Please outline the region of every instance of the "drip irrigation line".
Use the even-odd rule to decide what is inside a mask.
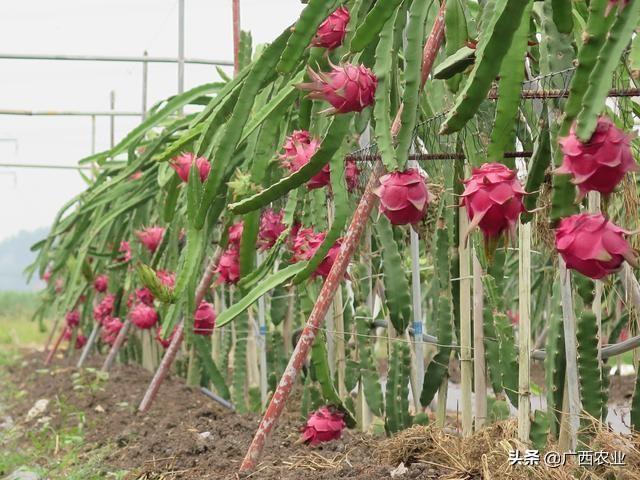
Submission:
[[[0,163],[0,168],[20,168],[43,169],[71,170],[90,170],[93,168],[89,166],[71,166],[48,164],[32,164],[10,163]]]
[[[232,403],[219,396],[210,390],[205,387],[201,387],[200,390],[204,395],[213,400],[225,408],[235,412],[235,408]]]
[[[172,57],[130,56],[112,56],[90,55],[57,55],[35,54],[20,54],[0,53],[0,59],[19,60],[40,60],[63,61],[82,61],[105,62],[140,63],[177,63],[182,60]],[[213,65],[224,66],[233,66],[233,62],[226,60],[194,58],[185,58],[183,63],[190,64]]]

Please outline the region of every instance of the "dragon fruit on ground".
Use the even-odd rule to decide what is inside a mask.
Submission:
[[[380,177],[380,185],[373,191],[380,199],[379,209],[389,220],[393,225],[403,225],[417,223],[424,217],[431,199],[424,177],[417,169],[410,168],[402,172],[393,172]]]
[[[465,205],[470,222],[469,231],[478,226],[486,239],[493,242],[505,232],[510,238],[514,238],[516,225],[520,214],[525,210],[522,200],[525,192],[514,171],[502,164],[496,163],[485,163],[479,168],[473,169],[471,177],[464,181],[465,189],[462,195],[461,205]]]
[[[130,311],[129,316],[133,324],[137,327],[141,329],[149,329],[153,327],[158,321],[158,315],[155,309],[149,306],[139,303]]]
[[[316,445],[333,440],[339,439],[346,425],[343,412],[324,406],[310,414],[308,418],[302,434],[302,441],[312,445]]]
[[[332,50],[342,45],[347,32],[347,28],[350,18],[349,10],[345,7],[341,6],[327,17],[320,25],[312,41],[312,46],[324,48]]]
[[[571,130],[569,136],[559,139],[560,146],[564,155],[562,165],[554,172],[560,174],[568,174],[572,176],[572,182],[578,187],[580,201],[590,191],[597,191],[606,195],[610,194],[620,182],[626,173],[632,171],[638,171],[638,165],[634,160],[631,148],[631,136],[616,127],[612,121],[605,117],[599,117],[596,129],[589,142],[583,143],[578,139],[575,130],[575,125]]]
[[[212,335],[215,326],[216,314],[213,305],[205,301],[202,301],[194,314],[194,334],[208,336]]]
[[[309,98],[327,101],[332,107],[324,112],[329,113],[340,113],[359,112],[373,103],[377,86],[377,78],[373,72],[365,66],[346,63],[340,66],[331,64],[333,70],[328,73],[317,73],[309,67],[308,72],[312,82],[299,84],[297,88],[310,92]]]
[[[555,234],[555,244],[558,251],[566,263],[567,267],[575,270],[592,279],[600,279],[617,270],[624,260],[635,266],[638,262],[635,253],[623,235],[629,233],[608,220],[601,214],[591,214],[583,213],[570,216],[561,220]]]
[[[206,158],[202,157],[195,158],[193,153],[187,152],[189,153],[183,153],[173,159],[170,163],[171,167],[175,170],[183,182],[188,182],[191,166],[195,163],[201,182],[204,182],[207,178],[211,169],[211,164]]]

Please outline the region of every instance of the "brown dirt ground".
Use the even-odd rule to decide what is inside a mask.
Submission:
[[[74,392],[71,375],[75,368],[70,360],[58,358],[50,369],[42,369],[42,352],[26,353],[21,364],[10,368],[9,372],[16,387],[27,392],[16,405],[11,405],[9,413],[20,423],[37,399],[57,397],[85,412],[88,427],[86,452],[109,444],[114,447],[105,460],[105,468],[131,470],[128,479],[150,480],[155,479],[235,479],[237,470],[259,423],[258,415],[241,415],[228,411],[173,376],[166,380],[152,409],[145,415],[137,414],[136,408],[151,377],[149,372],[135,365],[119,365],[114,368],[105,389],[92,395]],[[383,465],[374,453],[382,440],[345,430],[343,439],[314,448],[298,444],[300,421],[297,405],[290,405],[275,431],[259,466],[250,478],[273,480],[357,479],[364,480],[390,478],[390,471],[398,465]],[[625,377],[611,377],[611,400],[628,401],[634,387],[633,380]],[[412,464],[402,480],[437,479],[445,472],[424,464]],[[544,372],[534,366],[533,377],[544,386]],[[100,359],[94,358],[90,366],[101,365]],[[211,432],[207,438],[200,437],[201,432]]]
[[[105,389],[92,396],[74,391],[70,374],[75,370],[69,360],[58,358],[47,372],[42,366],[42,352],[26,354],[22,363],[9,370],[16,387],[27,392],[17,405],[10,406],[10,414],[20,422],[37,399],[57,397],[85,412],[88,424],[86,452],[105,445],[116,445],[105,461],[106,468],[131,470],[128,479],[236,479],[236,472],[259,423],[258,415],[240,415],[224,409],[197,391],[185,385],[181,379],[173,377],[166,380],[152,409],[145,415],[136,414],[136,408],[151,377],[150,373],[137,366],[119,365],[113,369]],[[298,444],[300,422],[298,410],[292,406],[277,427],[259,466],[250,478],[270,480],[349,479],[369,480],[387,478],[394,466],[381,465],[373,456],[378,439],[346,430],[343,439],[314,448]],[[402,479],[437,479],[441,474],[431,466],[415,464]],[[207,439],[200,436],[201,432],[211,432]],[[99,359],[94,359],[90,366],[100,365]]]

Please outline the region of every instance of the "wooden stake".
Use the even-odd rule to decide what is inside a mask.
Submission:
[[[471,338],[471,290],[470,253],[467,239],[464,234],[468,229],[468,218],[465,211],[461,211],[459,218],[459,229],[460,235],[458,248],[460,263],[459,272],[460,292],[460,346],[461,380],[462,432],[464,437],[470,436],[473,432],[472,391],[472,384],[473,368]]]
[[[475,411],[475,429],[476,431],[483,427],[487,418],[487,388],[486,365],[484,341],[484,301],[482,279],[483,272],[479,261],[474,251],[473,258],[473,324],[474,346],[474,369]]]
[[[530,431],[530,412],[531,408],[530,399],[530,370],[531,336],[530,306],[531,298],[531,222],[519,225],[519,325],[518,329],[519,347],[519,383],[518,418],[518,434],[520,441],[528,443]]]
[[[565,445],[560,444],[560,448],[564,450],[575,449],[577,444],[577,434],[579,426],[579,415],[581,411],[581,405],[579,391],[579,383],[577,365],[577,350],[576,327],[576,320],[573,308],[570,273],[567,269],[564,261],[560,256],[559,261],[559,271],[561,284],[562,308],[565,341],[566,363],[566,372],[567,386],[566,393],[568,404],[568,410],[563,413],[563,417],[567,414],[567,429],[568,433]]]

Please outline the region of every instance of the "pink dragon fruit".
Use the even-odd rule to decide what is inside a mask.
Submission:
[[[326,232],[315,233],[311,228],[309,228],[299,230],[293,242],[293,254],[291,259],[294,264],[301,261],[306,261],[312,258],[326,237]],[[326,278],[330,271],[340,249],[342,240],[338,239],[334,244],[313,273],[314,277],[319,276]]]
[[[316,138],[312,138],[309,132],[305,130],[297,130],[287,137],[283,146],[284,153],[280,155],[281,165],[291,173],[295,172],[307,164],[320,147],[320,140]],[[312,177],[306,185],[309,190],[323,187],[330,184],[330,168],[328,164],[322,168],[322,170]]]
[[[202,157],[195,158],[194,153],[183,153],[170,161],[171,168],[172,166],[184,183],[188,182],[190,169],[194,163],[194,161],[199,174],[201,182],[204,182],[207,178],[210,172],[211,168],[210,162],[206,158]]]
[[[605,16],[608,16],[612,10],[616,8],[616,7],[622,9],[626,7],[629,4],[630,0],[608,0],[608,3],[605,12]]]
[[[104,293],[108,288],[108,277],[105,275],[98,275],[94,280],[93,285],[95,290],[100,293]]]
[[[243,222],[241,221],[235,223],[229,227],[228,234],[228,239],[229,245],[235,248],[239,248],[242,237],[243,231]]]
[[[272,247],[282,233],[286,228],[283,222],[283,211],[276,213],[271,209],[266,209],[261,216],[258,243],[262,251],[266,250]]]
[[[77,310],[73,310],[73,311],[68,312],[65,317],[66,323],[69,328],[72,328],[78,326],[80,322],[80,315],[78,311]]]
[[[49,270],[48,270],[43,274],[42,279],[43,280],[47,283],[48,283],[51,278],[52,274],[53,273]]]
[[[564,155],[562,165],[554,172],[560,174],[568,174],[572,176],[572,182],[579,187],[579,201],[590,191],[597,191],[603,194],[610,194],[629,171],[638,171],[638,166],[634,160],[631,149],[631,136],[618,129],[611,120],[605,117],[599,117],[594,134],[588,142],[582,143],[578,138],[575,131],[575,125],[571,130],[569,136],[559,139],[560,146]]]
[[[332,71],[328,73],[317,73],[309,67],[308,72],[312,82],[299,84],[297,88],[310,92],[309,98],[327,101],[332,107],[324,112],[332,114],[339,113],[359,112],[373,103],[377,84],[377,78],[373,72],[363,65],[347,64],[340,66],[332,65]]]
[[[360,171],[355,160],[350,159],[346,161],[345,168],[345,177],[347,188],[349,192],[353,192],[357,188],[358,184]]]
[[[320,25],[312,41],[312,46],[324,48],[331,50],[336,48],[342,44],[346,35],[348,25],[350,18],[349,10],[345,7],[341,6],[336,10],[324,21]]]
[[[130,261],[132,257],[130,243],[127,241],[122,241],[120,244],[119,250],[118,250],[122,255],[116,260],[121,263]]]
[[[118,334],[123,326],[123,324],[119,318],[115,317],[109,317],[104,320],[103,324],[103,328],[101,334],[102,341],[107,344],[113,345],[115,341]]]
[[[94,307],[93,314],[94,320],[99,323],[102,324],[110,317],[113,312],[115,301],[115,295],[106,295],[99,304]]]
[[[507,232],[509,237],[513,238],[517,222],[520,214],[525,211],[522,199],[525,193],[514,171],[499,163],[485,163],[479,168],[473,169],[471,177],[464,181],[465,189],[462,195],[461,204],[466,206],[467,214],[470,220],[469,231],[478,225],[485,238],[494,242],[503,232]]]
[[[168,348],[171,343],[172,340],[176,331],[175,325],[172,331],[167,338],[163,338],[162,335],[162,326],[158,326],[155,337],[156,339],[164,349]]]
[[[194,334],[208,336],[212,335],[215,326],[216,314],[213,305],[205,301],[202,301],[194,314]]]
[[[161,227],[148,227],[143,230],[135,232],[136,236],[143,245],[150,253],[154,253],[163,240],[165,229]]]
[[[82,349],[86,344],[87,338],[79,332],[78,332],[76,336],[75,345],[75,349]],[[71,341],[73,336],[73,332],[71,328],[67,327],[64,332],[63,337],[64,340]]]
[[[339,439],[346,425],[344,418],[344,414],[340,411],[324,406],[311,413],[308,418],[302,434],[302,441],[312,445],[317,445],[321,443]]]
[[[154,297],[151,291],[148,288],[144,287],[135,290],[135,295],[137,302],[142,303],[148,306],[153,306]]]
[[[239,254],[239,250],[232,246],[223,252],[220,258],[216,271],[219,275],[218,283],[236,284],[240,277]]]
[[[424,216],[431,198],[424,178],[417,169],[410,168],[403,172],[394,172],[384,175],[380,179],[380,186],[373,191],[380,199],[379,209],[389,220],[393,225],[405,225],[419,222]]]
[[[57,294],[58,294],[62,293],[64,286],[64,281],[62,278],[58,278],[55,280],[54,289]]]
[[[592,214],[582,213],[563,218],[560,222],[555,234],[555,244],[558,251],[566,263],[567,267],[575,270],[592,279],[600,279],[617,270],[624,260],[635,266],[638,262],[635,253],[623,235],[629,233],[609,221],[601,214]]]
[[[137,327],[141,329],[149,329],[153,327],[158,321],[158,315],[154,308],[141,303],[138,304],[131,310],[129,315],[132,322]]]
[[[175,286],[176,276],[174,272],[170,272],[163,270],[157,270],[156,275],[162,284],[171,289]]]

